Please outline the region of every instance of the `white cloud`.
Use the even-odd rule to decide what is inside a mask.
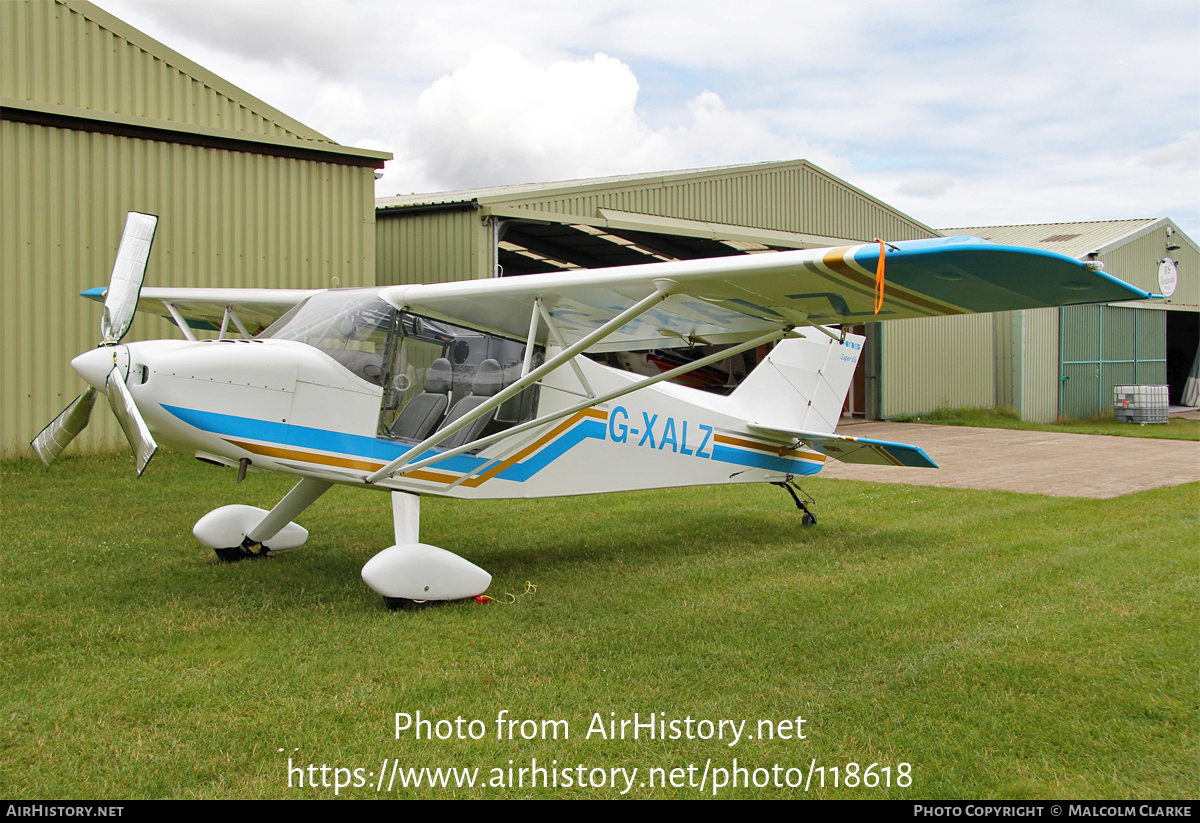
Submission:
[[[628,66],[601,53],[583,61],[558,61],[545,68],[535,66],[510,47],[495,45],[475,51],[464,66],[437,80],[418,98],[414,120],[404,139],[404,152],[425,176],[451,187],[520,182],[606,174],[632,164],[639,167],[660,161],[664,153],[662,141],[647,129],[635,112],[638,83]]]
[[[1145,154],[1143,161],[1146,165],[1153,167],[1172,167],[1195,170],[1200,164],[1200,131],[1196,131],[1186,134],[1177,140]]]
[[[936,198],[944,195],[953,184],[953,180],[947,175],[933,174],[915,178],[903,184],[897,188],[897,194],[908,195],[919,198]]]
[[[424,4],[350,0],[165,2],[101,0],[99,4],[271,104],[347,145],[383,145],[397,154],[378,190],[380,194],[805,157],[926,223],[1020,222],[1170,214],[1191,234],[1200,235],[1200,48],[1200,7],[1191,0],[1056,2],[957,0],[739,3],[704,0],[581,4],[536,0],[455,0]]]
[[[415,191],[423,187],[458,188],[772,160],[818,155],[835,166],[839,159],[794,140],[778,136],[759,118],[747,113],[729,110],[718,95],[706,90],[689,102],[682,123],[652,131],[637,111],[638,81],[628,65],[601,53],[581,61],[558,61],[542,69],[509,47],[494,45],[475,51],[464,66],[432,83],[419,97],[411,124],[396,139],[398,161],[381,182],[380,192]]]
[[[332,81],[318,83],[302,121],[323,133],[344,133],[354,130],[369,130],[375,114],[360,89],[354,86]]]

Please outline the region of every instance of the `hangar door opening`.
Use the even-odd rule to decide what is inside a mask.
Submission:
[[[522,275],[773,252],[791,247],[769,245],[746,240],[726,240],[621,228],[516,219],[500,219],[495,223],[497,276],[508,277]],[[610,366],[646,376],[652,376],[715,353],[729,346],[706,345],[703,341],[694,341],[692,345],[644,351],[616,352],[589,356]],[[715,393],[726,394],[732,391],[769,351],[769,346],[747,351],[685,375],[672,382]]]
[[[1189,311],[1169,311],[1167,319],[1167,369],[1170,404],[1191,406],[1200,405],[1200,396],[1197,396],[1194,387],[1200,363],[1200,313]],[[1189,395],[1188,386],[1189,377],[1193,382],[1193,389]]]

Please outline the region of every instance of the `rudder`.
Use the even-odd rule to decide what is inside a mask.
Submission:
[[[781,341],[731,395],[744,417],[753,423],[783,430],[797,430],[830,433],[835,432],[863,347],[864,337],[850,334],[840,343],[814,329],[808,329],[804,339],[793,338]]]

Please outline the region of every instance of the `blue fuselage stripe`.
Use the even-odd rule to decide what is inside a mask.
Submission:
[[[404,454],[412,445],[386,439],[361,436],[281,423],[253,419],[164,405],[165,409],[187,423],[201,430],[220,435],[368,458],[388,462]],[[449,458],[437,464],[439,468],[463,473],[471,471],[492,461],[464,454]],[[424,459],[438,454],[438,450],[429,450],[416,459]]]
[[[729,464],[763,469],[786,474],[814,474],[822,468],[822,464],[791,459],[770,454],[729,447],[718,443],[713,445],[711,459]]]
[[[497,476],[515,482],[524,482],[585,439],[605,440],[607,433],[607,423],[594,419],[586,419],[579,424],[526,460],[511,466]]]
[[[389,462],[405,453],[411,445],[387,439],[348,434],[301,426],[164,405],[164,409],[195,428],[224,437],[231,437],[366,458]],[[585,419],[527,459],[508,467],[496,477],[513,482],[525,482],[582,442],[589,439],[606,440],[608,427],[603,421]],[[781,457],[769,454],[714,444],[710,459],[733,465],[798,475],[813,474],[820,470],[821,464]],[[461,454],[436,463],[436,468],[459,473],[475,472],[492,463],[494,459]],[[437,455],[438,450],[430,449],[416,459],[423,459]]]

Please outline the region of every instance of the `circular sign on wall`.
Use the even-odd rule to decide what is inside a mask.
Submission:
[[[1177,283],[1177,263],[1169,257],[1167,257],[1160,261],[1158,273],[1158,281],[1160,289],[1160,293],[1167,297],[1171,297],[1176,289]]]

